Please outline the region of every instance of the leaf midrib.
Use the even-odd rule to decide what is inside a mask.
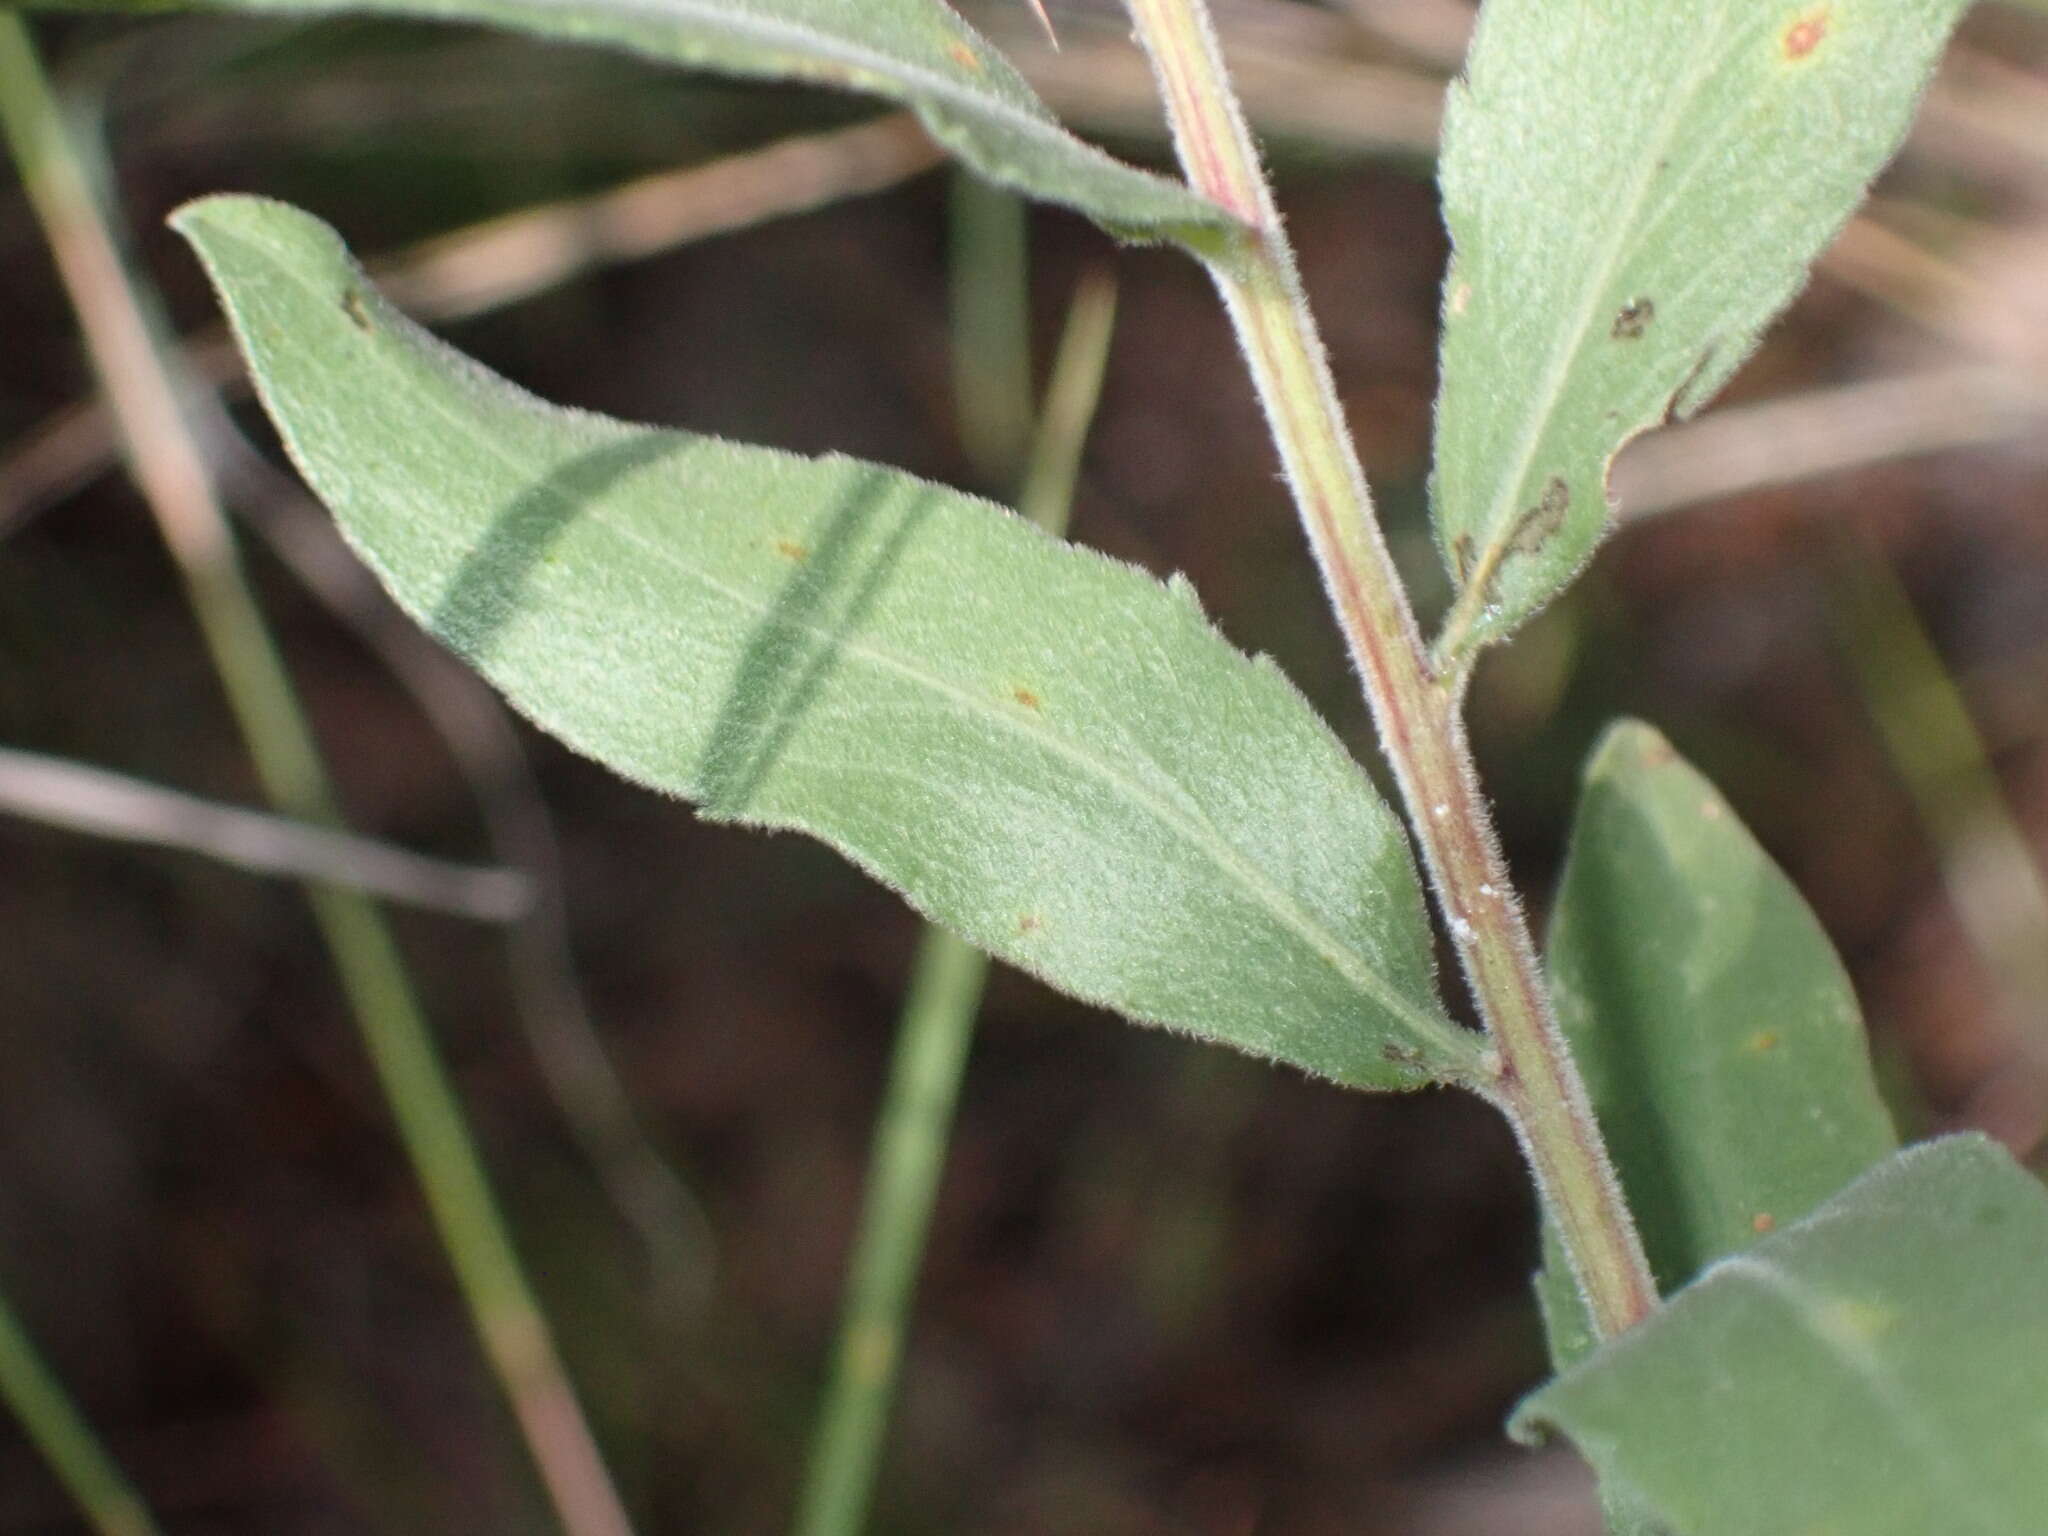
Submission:
[[[1284,928],[1293,932],[1351,985],[1399,1019],[1422,1044],[1436,1050],[1443,1046],[1434,1021],[1419,1013],[1354,951],[1313,919],[1308,912],[1241,855],[1233,843],[1209,827],[1206,811],[1194,818],[1114,766],[1044,726],[1007,711],[937,675],[923,671],[896,654],[843,636],[836,638],[822,626],[806,623],[791,626],[838,647],[842,654],[894,674],[953,703],[968,718],[994,724],[1083,770],[1177,835],[1245,889]],[[606,515],[602,506],[591,511],[598,525],[743,610],[765,617],[769,605],[688,564],[669,548]]]

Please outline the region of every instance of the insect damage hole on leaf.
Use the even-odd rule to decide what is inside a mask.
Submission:
[[[1663,420],[1665,426],[1685,419],[1702,403],[1706,392],[1699,387],[1712,365],[1719,348],[1718,338],[1708,342],[1667,400]]]
[[[1561,529],[1571,503],[1571,495],[1568,483],[1562,476],[1554,475],[1549,478],[1538,502],[1524,512],[1506,546],[1507,552],[1514,554],[1535,554]]]
[[[1623,306],[1617,314],[1610,331],[1612,338],[1619,340],[1630,340],[1639,339],[1644,335],[1655,315],[1655,305],[1652,299],[1646,296],[1634,299]]]
[[[1551,475],[1537,503],[1522,511],[1507,538],[1490,543],[1483,554],[1475,558],[1471,535],[1461,533],[1452,545],[1453,565],[1462,591],[1479,591],[1479,604],[1490,609],[1496,599],[1495,591],[1504,568],[1512,557],[1537,555],[1562,528],[1571,503],[1570,484],[1560,475]]]

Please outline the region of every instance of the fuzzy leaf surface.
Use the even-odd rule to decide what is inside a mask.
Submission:
[[[493,26],[555,40],[618,48],[661,63],[748,77],[787,80],[869,93],[911,108],[938,142],[983,176],[1013,190],[1080,211],[1124,239],[1178,241],[1198,249],[1211,248],[1237,224],[1232,215],[1175,181],[1123,164],[1066,131],[1007,60],[941,0],[56,0],[66,8],[143,11],[191,8],[293,16],[372,14]]]
[[[219,289],[266,406],[300,469],[401,606],[488,677],[534,722],[631,779],[699,802],[706,817],[811,832],[905,895],[921,912],[1002,958],[1090,1001],[1357,1086],[1402,1087],[1470,1069],[1477,1043],[1441,1015],[1417,878],[1402,830],[1356,764],[1275,666],[1235,651],[1204,618],[1191,590],[1050,537],[992,504],[844,457],[809,458],[612,420],[539,402],[425,334],[380,299],[328,226],[282,203],[213,197],[176,215]]]
[[[1608,732],[1589,762],[1549,936],[1548,971],[1560,1022],[1581,1070],[1662,1292],[1676,1291],[1712,1261],[1750,1246],[1762,1233],[1802,1217],[1896,1148],[1896,1137],[1870,1066],[1862,1018],[1850,980],[1813,912],[1712,785],[1647,724],[1623,721]],[[1548,1261],[1538,1287],[1560,1369],[1590,1348],[1591,1334],[1568,1269]]]
[[[1608,525],[1607,467],[1629,437],[1698,408],[1730,377],[1897,147],[1964,0],[1485,0],[1464,78],[1450,88],[1439,176],[1454,255],[1446,279],[1433,512],[1439,545],[1461,599],[1442,643],[1453,656],[1504,635],[1558,592],[1589,557]]]
[[[2048,1191],[1991,1141],[1969,1134],[1896,1152],[1808,1217],[1717,1263],[1644,1324],[1606,1345],[1520,1406],[1511,1427],[1526,1438],[1553,1427],[1569,1435],[1605,1477],[1638,1491],[1679,1536],[1774,1536],[1789,1532],[1876,1536],[2035,1536],[2048,1509],[2048,1372]]]

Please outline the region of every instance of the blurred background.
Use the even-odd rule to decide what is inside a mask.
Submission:
[[[207,433],[260,592],[359,832],[442,860],[524,870],[540,901],[515,922],[472,880],[468,916],[393,908],[406,956],[593,1425],[644,1532],[765,1533],[787,1525],[827,1356],[878,1095],[916,930],[905,908],[816,845],[703,825],[506,718],[367,592],[234,382],[196,264],[162,219],[195,194],[259,190],[312,208],[383,265],[391,293],[466,351],[551,400],[806,451],[840,450],[985,490],[1085,273],[1114,270],[1119,320],[1075,502],[1074,536],[1158,572],[1185,571],[1238,645],[1272,653],[1377,773],[1370,733],[1212,292],[1183,256],[1115,247],[1077,218],[964,192],[915,130],[855,99],[678,75],[620,57],[451,27],[170,17],[38,22],[37,35],[190,361],[230,402]],[[1970,16],[1904,154],[1783,323],[1707,417],[1632,448],[1617,473],[1625,523],[1580,583],[1477,676],[1471,730],[1514,864],[1540,926],[1587,746],[1617,713],[1649,718],[1722,787],[1813,903],[1853,972],[1902,1129],[1979,1126],[2037,1158],[2048,1104],[2048,13],[1987,3]],[[1504,1411],[1543,1374],[1531,1201],[1504,1125],[1464,1097],[1366,1098],[1113,1020],[998,971],[970,1062],[873,1528],[903,1533],[1567,1533],[1598,1528],[1573,1459],[1504,1445]],[[477,1347],[304,902],[290,883],[9,813],[0,824],[0,1289],[172,1532],[539,1532],[550,1516]],[[163,546],[115,457],[67,302],[18,187],[0,193],[0,742],[242,807],[262,800]],[[1463,0],[1221,0],[1217,6],[1397,552],[1426,611],[1444,600],[1424,509],[1443,238],[1430,177],[1438,104],[1472,18]],[[1145,67],[1109,0],[1055,0],[1056,53],[1021,3],[964,7],[1079,130],[1151,164],[1165,153]],[[12,1423],[0,1424],[0,1535],[78,1529],[64,1494]]]

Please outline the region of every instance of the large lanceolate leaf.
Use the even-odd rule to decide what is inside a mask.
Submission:
[[[1454,256],[1447,278],[1433,507],[1440,546],[1460,595],[1441,645],[1454,656],[1504,634],[1555,594],[1590,555],[1609,519],[1605,477],[1612,457],[1631,436],[1700,406],[1734,371],[1897,145],[1963,0],[1485,0],[1464,79],[1450,90],[1440,176]]]
[[[1555,1003],[1663,1291],[1676,1290],[1709,1263],[1806,1214],[1896,1148],[1896,1137],[1870,1068],[1861,1014],[1850,982],[1817,918],[1709,783],[1648,726],[1626,721],[1611,730],[1591,758],[1549,936],[1548,966]],[[1592,1341],[1569,1272],[1552,1261],[1539,1284],[1558,1366],[1569,1365]]]
[[[1805,1219],[1716,1264],[1645,1324],[1605,1346],[1519,1408],[1514,1427],[1525,1436],[1553,1426],[1567,1433],[1604,1474],[1637,1491],[1678,1536],[1929,1536],[2039,1536],[2048,1517],[2048,1191],[1993,1143],[1966,1135],[1900,1151]]]
[[[1440,1014],[1417,881],[1401,830],[1367,779],[1274,665],[1235,652],[1204,619],[1190,590],[1054,539],[990,504],[847,458],[812,459],[621,423],[539,402],[435,341],[384,304],[327,227],[297,210],[254,198],[209,198],[176,216],[218,286],[267,408],[300,468],[398,601],[547,730],[634,780],[698,801],[707,816],[812,832],[903,893],[927,916],[1080,997],[1354,1085],[1401,1087],[1469,1069],[1476,1046]]]
[[[1225,211],[1170,180],[1124,165],[1065,131],[1013,67],[942,0],[82,0],[95,8],[160,10],[177,5],[291,15],[370,13],[492,25],[552,39],[620,48],[660,62],[751,77],[795,80],[870,93],[911,107],[939,142],[987,178],[1025,194],[1074,208],[1128,239],[1176,239],[1199,248],[1212,244],[1236,223]]]

